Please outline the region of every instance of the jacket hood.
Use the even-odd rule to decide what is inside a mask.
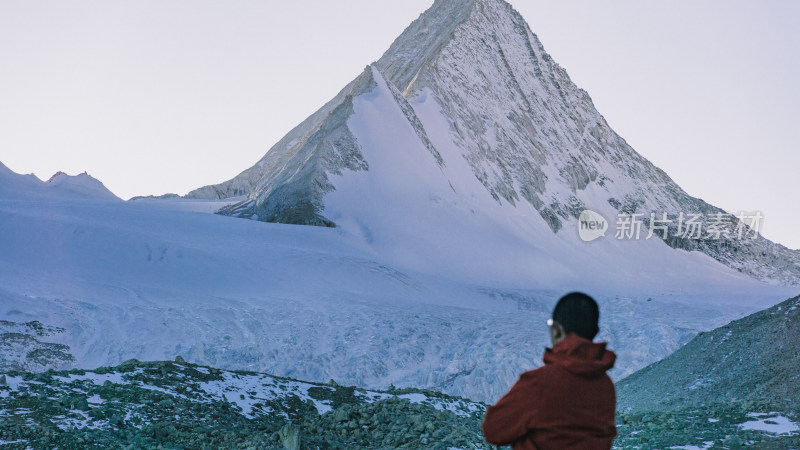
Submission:
[[[606,350],[606,343],[596,343],[575,334],[570,334],[551,349],[546,349],[544,356],[545,365],[553,364],[563,368],[573,374],[586,377],[600,376],[613,367],[616,357],[612,351]]]

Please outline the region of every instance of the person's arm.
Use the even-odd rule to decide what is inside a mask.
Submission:
[[[488,408],[482,425],[483,433],[487,442],[497,445],[509,445],[524,438],[530,431],[532,418],[535,413],[535,407],[533,403],[535,384],[532,376],[524,373],[507,394],[502,397],[495,405]]]

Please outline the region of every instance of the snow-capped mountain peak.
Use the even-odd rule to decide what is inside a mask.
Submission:
[[[733,216],[686,193],[663,172],[637,153],[608,124],[594,106],[588,94],[573,83],[564,69],[554,62],[520,14],[503,0],[471,0],[467,1],[437,1],[402,33],[386,53],[333,99],[274,146],[259,163],[226,183],[202,188],[190,193],[189,198],[227,198],[246,195],[246,200],[222,209],[219,213],[264,221],[346,228],[362,235],[371,243],[385,239],[400,242],[408,227],[385,226],[390,217],[402,216],[402,222],[415,223],[413,234],[444,235],[456,224],[484,220],[495,225],[473,230],[479,233],[507,234],[510,240],[535,235],[539,252],[545,241],[575,240],[579,213],[590,208],[610,221],[622,214],[641,213],[647,226],[650,214],[699,214],[706,218],[722,213],[728,233],[740,222]],[[670,248],[699,251],[735,270],[764,281],[781,284],[800,284],[799,254],[764,239],[715,241],[675,238],[659,236]],[[401,114],[381,116],[359,131],[354,103],[376,91],[376,78],[381,78]],[[376,158],[387,158],[401,177],[381,176],[378,184],[350,185],[369,179]],[[417,137],[400,144],[394,141],[393,132],[411,128]],[[414,162],[400,162],[415,146],[426,148]],[[428,211],[421,205],[433,199],[450,206]],[[409,248],[386,245],[379,250],[404,254]],[[370,145],[360,133],[382,132]],[[575,263],[566,255],[555,258],[568,267]],[[464,232],[459,237],[467,242],[476,242],[476,237]],[[427,188],[424,196],[412,196],[412,191]],[[452,253],[453,248],[438,247],[441,253]],[[458,211],[470,211],[470,217],[461,217]],[[347,186],[351,194],[345,198],[341,192]],[[389,196],[377,199],[377,191]]]

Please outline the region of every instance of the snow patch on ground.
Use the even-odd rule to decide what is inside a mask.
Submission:
[[[800,431],[799,425],[786,417],[775,413],[749,413],[748,416],[756,420],[746,421],[739,426],[744,430],[762,431],[766,433],[777,434],[781,435],[788,434],[794,434]]]
[[[706,441],[701,445],[703,446],[688,445],[682,446],[677,446],[669,447],[672,449],[679,450],[677,449],[684,450],[706,450],[710,448],[714,443],[714,441]]]
[[[223,375],[224,379],[201,383],[200,387],[210,398],[223,399],[240,407],[243,415],[249,418],[253,418],[254,406],[264,400],[273,400],[284,397],[288,394],[292,394],[298,397],[301,401],[313,403],[319,414],[324,414],[332,409],[330,402],[318,400],[310,396],[308,392],[309,388],[319,386],[301,382],[278,380],[272,377],[261,374],[245,375],[227,372]]]

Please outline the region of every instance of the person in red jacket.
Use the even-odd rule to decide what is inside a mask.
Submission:
[[[548,323],[553,348],[546,349],[544,356],[545,366],[523,373],[512,389],[494,405],[488,408],[483,423],[483,433],[487,442],[498,445],[510,445],[517,449],[610,449],[616,433],[615,417],[616,399],[614,384],[606,373],[614,364],[617,355],[606,349],[606,343],[592,343],[598,331],[599,310],[596,302],[588,295],[575,292],[566,295],[559,300]]]

